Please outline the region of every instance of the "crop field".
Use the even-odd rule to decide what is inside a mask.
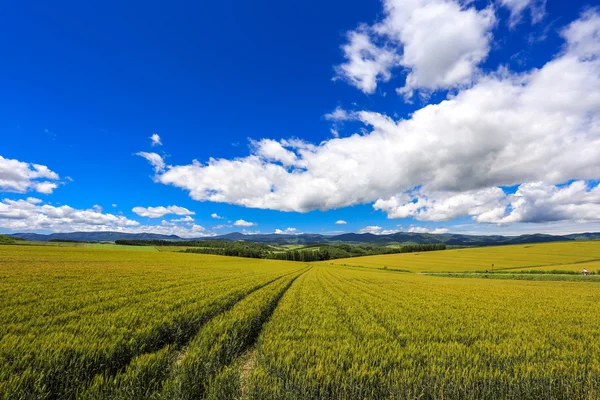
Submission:
[[[317,267],[301,277],[289,290],[261,335],[257,348],[256,365],[250,377],[250,392],[253,398],[410,399],[596,399],[600,394],[600,315],[597,310],[600,292],[595,284],[576,284],[564,282],[532,282],[468,279],[437,278],[412,274],[393,274],[374,271]]]
[[[455,272],[492,270],[492,263],[494,270],[529,270],[539,268],[562,270],[582,270],[589,261],[591,268],[596,268],[600,259],[600,241],[565,242],[518,245],[472,248],[416,253],[395,254],[360,257],[327,261],[331,265],[356,266],[382,269],[382,268],[407,270],[411,272]]]
[[[70,242],[54,242],[50,241],[46,242],[34,241],[17,241],[18,245],[36,246],[59,247],[74,247],[91,249],[114,250],[144,251],[147,252],[156,252],[158,251],[155,247],[151,246],[127,246],[109,243],[92,243]]]
[[[600,296],[600,282],[463,279],[379,270],[385,266],[415,271],[463,271],[483,269],[477,264],[492,260],[504,267],[595,264],[600,256],[600,242],[497,247],[364,257],[370,263],[352,265],[358,258],[329,262],[307,263],[166,252],[150,252],[52,246],[0,246],[0,392],[2,399],[454,399],[600,399],[600,313],[596,312]]]

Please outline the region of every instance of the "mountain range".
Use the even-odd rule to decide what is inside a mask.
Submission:
[[[377,244],[381,245],[395,243],[414,243],[419,244],[442,243],[452,246],[478,246],[535,243],[580,240],[600,240],[600,232],[563,235],[533,234],[516,236],[484,235],[440,234],[401,232],[385,235],[378,235],[367,233],[348,233],[337,235],[305,234],[290,235],[282,234],[259,234],[249,235],[237,232],[230,233],[218,236],[189,239],[173,235],[164,235],[148,233],[94,232],[72,232],[68,233],[39,234],[35,233],[18,233],[9,235],[32,241],[66,240],[90,242],[113,242],[120,239],[139,240],[215,240],[244,241],[262,243],[285,244],[343,243],[362,244]]]

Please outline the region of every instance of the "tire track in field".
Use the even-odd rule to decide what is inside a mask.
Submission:
[[[190,342],[200,331],[205,325],[218,316],[226,313],[253,293],[258,291],[273,283],[290,275],[297,274],[286,286],[281,294],[276,300],[278,301],[296,279],[311,268],[290,272],[276,277],[265,282],[255,286],[217,310],[211,313],[204,315],[194,329],[186,332],[180,341],[161,343],[161,346],[154,346],[144,353],[134,355],[124,358],[124,362],[120,365],[106,370],[97,372],[96,378],[101,377],[108,380],[114,378],[117,374],[126,372],[134,360],[140,357],[151,355],[165,350],[168,347],[172,348],[168,351],[174,353],[173,358],[174,364],[178,364],[182,363],[186,356],[186,348]],[[75,397],[80,398],[90,398],[86,395],[87,387]],[[95,379],[92,378],[84,383],[86,387]],[[53,399],[64,398],[60,396],[56,397],[50,397]],[[269,317],[272,313],[274,308],[270,312]]]
[[[249,329],[235,330],[229,333],[237,338],[238,342],[222,348],[218,341],[213,344],[208,344],[208,347],[201,347],[205,350],[211,350],[204,356],[212,355],[222,360],[201,374],[200,382],[196,381],[195,387],[190,391],[184,387],[180,397],[176,396],[177,399],[186,399],[205,398],[210,399],[233,398],[247,398],[248,380],[254,368],[255,362],[257,341],[278,306],[280,301],[297,279],[309,272],[313,268],[307,265],[304,269],[284,276],[294,275],[261,310],[253,320],[238,320],[235,325],[245,326],[249,321],[252,327]],[[192,365],[201,366],[202,358],[196,358]],[[221,357],[224,353],[228,354],[222,359]]]

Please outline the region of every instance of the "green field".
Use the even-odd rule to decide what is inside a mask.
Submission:
[[[600,260],[600,241],[583,241],[503,246],[470,248],[418,253],[397,254],[361,257],[328,261],[328,265],[357,266],[375,268],[400,269],[415,272],[451,272],[496,270],[494,271],[519,270],[527,270],[539,268],[549,269],[582,270],[587,262],[595,272]]]
[[[600,284],[574,281],[532,281],[497,279],[460,279],[413,273],[393,273],[392,269],[463,272],[485,269],[488,262],[505,269],[592,266],[600,256],[600,241],[481,248],[412,254],[383,255],[315,263],[307,263],[163,252],[124,251],[117,247],[0,246],[0,399],[488,399],[599,399],[600,393],[600,314],[596,311],[600,297]]]
[[[29,241],[24,241],[20,240],[15,242],[20,245],[31,246],[63,247],[71,247],[92,249],[115,250],[143,251],[150,252],[157,252],[158,250],[153,246],[136,246],[120,245],[112,243],[92,243],[70,242],[55,242],[49,241],[45,242],[35,241],[37,242]]]

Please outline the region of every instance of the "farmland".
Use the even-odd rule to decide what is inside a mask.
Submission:
[[[481,271],[491,264],[504,271],[571,268],[578,271],[585,265],[596,266],[600,257],[600,242],[575,242],[481,248],[373,256],[313,263],[281,261],[103,247],[0,245],[0,398],[81,399],[203,399],[307,399],[507,399],[594,399],[600,397],[600,315],[596,312],[600,294],[600,282],[532,281],[497,279],[461,279],[417,273]]]
[[[372,268],[384,268],[402,270],[407,270],[411,272],[452,272],[498,270],[527,270],[540,268],[560,270],[564,269],[581,271],[585,264],[589,262],[592,268],[596,267],[600,258],[600,242],[596,241],[586,242],[565,242],[504,246],[469,248],[432,252],[384,255],[360,257],[330,261],[330,265],[358,266]]]

